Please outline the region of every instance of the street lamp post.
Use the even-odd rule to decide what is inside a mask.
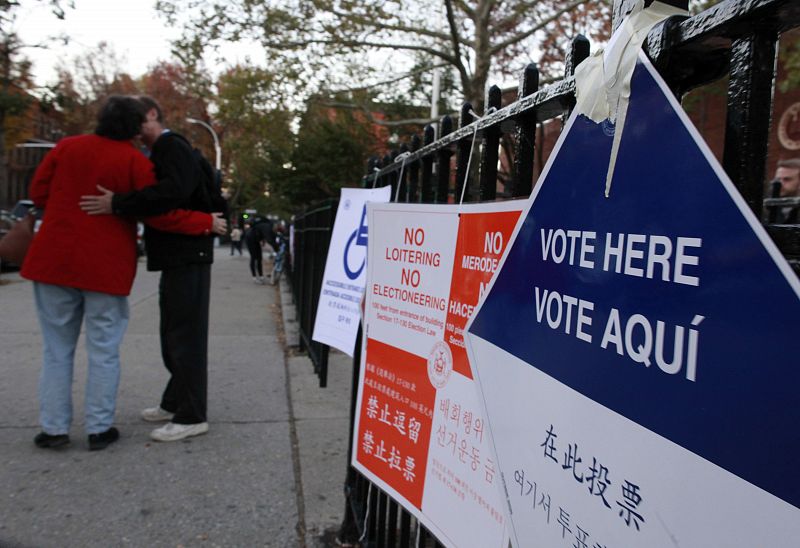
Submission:
[[[217,134],[211,126],[205,122],[194,118],[186,118],[187,122],[200,125],[207,129],[211,134],[214,140],[215,154],[215,165],[217,173],[221,173],[221,148]]]

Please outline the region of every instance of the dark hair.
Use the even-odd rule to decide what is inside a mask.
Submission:
[[[95,133],[100,136],[116,140],[129,140],[140,134],[142,126],[146,119],[146,110],[144,105],[137,99],[133,97],[115,95],[108,98],[98,113],[97,122]]]
[[[143,94],[142,96],[137,97],[143,104],[145,108],[146,112],[148,112],[153,109],[155,109],[157,114],[157,121],[162,124],[164,123],[163,113],[158,103],[152,98]]]

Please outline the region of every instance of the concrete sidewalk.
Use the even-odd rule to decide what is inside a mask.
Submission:
[[[157,404],[167,376],[161,364],[158,337],[158,275],[140,268],[131,298],[131,321],[122,349],[122,371],[116,423],[122,434],[120,441],[103,451],[89,453],[81,423],[86,356],[81,339],[75,361],[72,443],[65,450],[40,450],[31,441],[38,431],[36,387],[41,359],[41,338],[35,316],[30,283],[11,273],[0,277],[0,547],[31,547],[324,546],[341,521],[344,504],[342,485],[345,477],[351,366],[349,357],[333,353],[328,389],[319,389],[309,359],[286,347],[280,315],[281,292],[277,288],[252,284],[245,259],[229,257],[227,248],[219,248],[213,270],[209,356],[209,432],[206,436],[164,445],[149,441],[148,434],[153,426],[138,419],[141,408]]]

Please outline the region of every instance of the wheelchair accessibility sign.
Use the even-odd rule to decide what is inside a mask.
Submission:
[[[366,203],[362,209],[361,219],[358,226],[351,234],[346,243],[343,256],[343,266],[346,276],[351,280],[357,280],[363,271],[366,261],[367,232],[366,219]],[[351,253],[353,249],[353,254],[357,256],[361,259],[360,264],[355,270],[350,267],[349,260]],[[357,247],[363,248],[356,251]]]
[[[360,318],[359,306],[364,289],[365,282],[368,233],[366,210],[366,202],[389,202],[391,197],[391,186],[374,189],[342,189],[340,201],[332,233],[312,337],[315,341],[334,347],[352,356]]]

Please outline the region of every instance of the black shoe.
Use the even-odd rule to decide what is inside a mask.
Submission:
[[[95,434],[91,434],[88,436],[89,450],[91,451],[102,450],[112,443],[117,441],[119,438],[119,432],[115,427],[111,427],[107,431]]]
[[[40,448],[57,448],[69,444],[69,436],[65,434],[61,435],[50,435],[43,432],[41,432],[35,436],[34,441],[35,445]]]

